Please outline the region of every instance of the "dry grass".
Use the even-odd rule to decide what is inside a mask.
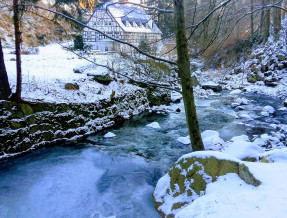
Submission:
[[[30,10],[23,15],[21,24],[22,38],[24,45],[31,47],[38,46],[44,44],[49,44],[50,42],[59,40],[63,39],[67,39],[71,38],[74,33],[72,25],[63,19],[58,19],[55,23],[54,15],[49,12],[33,10],[29,9]],[[0,23],[1,38],[3,42],[12,46],[12,44],[14,41],[13,15],[11,9],[6,8],[1,10],[0,17],[1,22]],[[46,6],[41,3],[41,6]]]

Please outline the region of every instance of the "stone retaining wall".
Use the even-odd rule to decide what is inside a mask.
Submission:
[[[139,89],[133,92],[111,99],[100,100],[94,103],[85,103],[81,104],[71,103],[42,103],[28,104],[5,101],[0,101],[0,160],[8,158],[17,154],[25,152],[62,141],[72,140],[76,140],[85,136],[102,130],[106,128],[114,126],[115,124],[143,111],[149,106],[147,91],[143,89]]]

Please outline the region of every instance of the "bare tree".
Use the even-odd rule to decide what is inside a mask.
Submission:
[[[20,6],[21,8],[19,0],[13,0],[13,10],[14,14],[13,19],[14,23],[15,39],[16,58],[16,65],[17,75],[16,94],[16,99],[18,102],[22,101],[21,93],[22,91],[22,77],[21,58],[21,41],[22,43],[21,34],[22,34],[20,30],[20,12]]]
[[[4,57],[2,45],[1,38],[0,39],[0,100],[7,100],[11,94],[11,91],[9,83],[8,78],[4,61]]]

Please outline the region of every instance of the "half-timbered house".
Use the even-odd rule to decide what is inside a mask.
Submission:
[[[87,25],[101,31],[110,36],[114,38],[119,39],[131,43],[137,47],[142,40],[156,46],[156,43],[152,43],[160,40],[162,33],[157,26],[153,20],[152,17],[142,10],[132,5],[124,4],[112,4],[108,3],[103,6],[95,9],[93,14],[88,21]],[[104,35],[92,30],[85,28],[83,34],[84,43],[90,46],[94,49],[102,51],[116,51],[125,50],[128,48],[119,44],[108,38]]]

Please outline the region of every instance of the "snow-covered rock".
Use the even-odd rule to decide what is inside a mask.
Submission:
[[[176,140],[179,142],[185,145],[187,145],[191,144],[190,139],[190,137],[188,136],[184,137],[180,137]]]
[[[184,155],[176,162],[170,172],[161,178],[158,182],[153,194],[154,204],[158,212],[164,217],[174,217],[179,212],[192,202],[205,194],[206,188],[207,185],[217,180],[218,177],[230,173],[235,173],[241,177],[246,183],[258,186],[261,182],[255,178],[246,166],[240,163],[238,159],[218,151],[200,151]]]
[[[281,128],[282,132],[287,133],[287,125],[282,125]]]
[[[105,138],[112,138],[117,136],[113,133],[111,132],[109,132],[105,134],[104,137]]]
[[[158,122],[153,122],[145,126],[150,127],[156,129],[160,129],[161,127]]]
[[[287,148],[282,148],[284,149],[276,149],[266,152],[261,155],[261,157],[260,157],[262,162],[266,162],[270,163],[279,162],[287,163]]]
[[[222,139],[220,137],[218,132],[213,130],[206,130],[201,134],[203,142],[206,151],[207,150],[219,150],[223,149],[225,145],[225,141]]]
[[[231,142],[240,141],[249,141],[249,137],[246,135],[239,135],[241,136],[236,136],[230,139]]]
[[[174,92],[171,92],[171,101],[174,102],[178,102],[182,99],[182,95],[180,93],[176,92],[172,91]]]
[[[236,89],[232,91],[229,93],[232,95],[238,95],[242,93],[242,90],[238,89]]]
[[[238,117],[244,119],[248,121],[254,120],[249,114],[241,113],[237,116],[240,116]]]
[[[270,116],[275,115],[276,111],[275,110],[272,106],[266,106],[262,109],[261,114],[263,116]]]
[[[257,160],[259,159],[259,157],[264,151],[262,148],[255,143],[240,140],[232,142],[226,145],[228,146],[222,152],[242,160],[246,159]]]
[[[235,104],[236,103],[240,105],[246,105],[250,102],[245,98],[238,98],[235,100]]]

